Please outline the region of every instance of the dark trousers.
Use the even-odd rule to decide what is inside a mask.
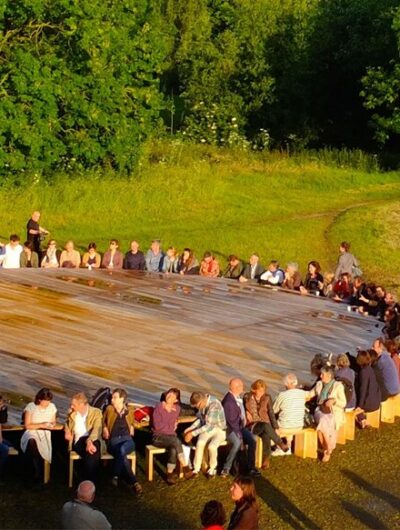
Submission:
[[[33,476],[34,480],[40,480],[42,477],[44,463],[37,446],[36,440],[30,439],[26,447],[25,456],[28,462],[28,467],[33,468]]]
[[[271,440],[277,445],[282,443],[282,441],[273,428],[270,423],[264,422],[256,422],[252,430],[253,434],[261,437],[263,444],[263,454],[264,458],[271,456]]]
[[[72,449],[82,458],[83,468],[83,475],[82,480],[90,480],[94,482],[96,481],[101,456],[100,451],[100,442],[101,441],[97,440],[93,442],[97,450],[94,454],[90,454],[86,449],[86,444],[88,436],[80,437],[78,441],[73,444]]]
[[[0,443],[0,479],[2,479],[4,470],[5,464],[8,458],[10,443],[3,439],[3,442]]]
[[[153,445],[157,447],[164,448],[168,449],[168,463],[172,465],[176,465],[177,459],[177,455],[181,454],[183,453],[182,444],[177,435],[158,434],[153,436]]]
[[[227,439],[231,444],[231,448],[228,455],[227,459],[224,465],[224,470],[229,472],[236,457],[240,449],[243,442],[247,447],[247,466],[249,470],[254,469],[255,467],[255,463],[256,441],[253,435],[249,430],[245,428],[241,430],[241,437],[236,434],[237,433],[232,432],[227,435]]]
[[[124,478],[128,484],[133,484],[137,482],[136,477],[132,470],[131,462],[128,460],[127,456],[135,450],[135,443],[131,436],[125,436],[123,437],[117,437],[110,440],[107,447],[108,451],[114,458],[114,476]]]

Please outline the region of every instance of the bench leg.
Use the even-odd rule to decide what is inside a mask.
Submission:
[[[131,458],[131,468],[134,475],[136,475],[136,452]]]
[[[70,458],[69,461],[69,478],[68,485],[71,489],[73,485],[73,478],[74,464],[74,460]]]
[[[153,481],[154,469],[154,455],[150,451],[146,450],[146,461],[145,463],[146,473],[148,481]]]
[[[44,462],[44,484],[46,484],[49,482],[50,478],[50,461],[49,463],[46,459]]]
[[[256,444],[256,459],[255,464],[256,468],[260,468],[262,467],[263,457],[263,442],[261,437],[257,435]]]

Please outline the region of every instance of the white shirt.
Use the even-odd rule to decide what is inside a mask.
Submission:
[[[76,412],[74,428],[74,442],[76,443],[81,437],[86,436],[89,434],[89,433],[86,426],[86,421],[88,413],[89,408],[87,407],[86,411],[83,416],[78,412]]]
[[[23,247],[19,244],[13,247],[8,243],[5,248],[6,252],[3,256],[0,256],[0,260],[2,263],[3,268],[8,269],[13,269],[20,268],[20,255],[23,251]]]

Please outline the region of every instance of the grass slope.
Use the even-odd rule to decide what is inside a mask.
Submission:
[[[204,250],[211,250],[223,260],[233,251],[245,260],[252,251],[258,251],[263,261],[279,259],[284,266],[287,261],[298,261],[304,275],[307,262],[313,259],[320,260],[323,270],[332,270],[336,260],[338,243],[344,239],[350,240],[355,254],[360,257],[363,268],[369,278],[396,286],[400,284],[397,268],[397,234],[392,228],[399,215],[400,180],[399,173],[366,172],[360,169],[329,167],[316,160],[292,159],[279,155],[258,156],[184,146],[177,144],[161,144],[148,155],[137,175],[129,180],[110,176],[68,179],[59,176],[52,185],[41,181],[28,187],[0,187],[0,201],[12,205],[0,219],[0,236],[4,241],[12,231],[24,236],[26,223],[33,208],[41,210],[43,224],[61,244],[71,237],[82,251],[90,240],[95,240],[101,250],[106,250],[109,237],[118,237],[125,252],[132,237],[138,239],[145,250],[153,237],[160,237],[165,248],[172,244],[180,249],[189,245],[200,258]]]

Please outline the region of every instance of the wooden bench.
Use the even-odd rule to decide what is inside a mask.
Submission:
[[[393,402],[394,409],[394,413],[395,417],[400,417],[400,394],[397,394],[397,395],[390,398]]]
[[[395,419],[395,412],[394,399],[390,396],[386,401],[382,402],[381,401],[380,410],[380,421],[384,423],[394,423]]]
[[[355,440],[355,424],[356,414],[354,410],[348,410],[350,411],[345,411],[345,436],[346,440],[350,440],[351,441]]]
[[[50,471],[51,463],[46,460],[44,460],[44,466],[43,483],[46,484],[49,482],[50,478]],[[9,456],[17,456],[19,455],[19,451],[13,447],[9,447],[8,457]]]
[[[380,425],[380,418],[381,412],[380,414],[380,409],[376,409],[378,410],[371,412],[367,412],[365,413],[366,417],[367,425],[373,428],[379,429]]]
[[[74,451],[72,449],[69,453],[69,473],[68,486],[71,487],[73,486],[73,480],[74,462],[81,459],[80,455]],[[132,472],[136,475],[136,455],[135,451],[126,456],[131,462]],[[114,459],[114,457],[106,451],[102,451],[100,459],[105,461]]]
[[[154,455],[165,454],[168,450],[165,448],[160,448],[150,444],[146,445],[145,464],[145,468],[146,476],[149,481],[153,481],[154,475]],[[183,476],[183,471],[178,460],[177,465],[179,472],[179,477],[182,478]]]
[[[289,444],[294,437],[294,454],[298,457],[303,458],[312,458],[316,459],[318,455],[317,451],[318,449],[318,440],[317,431],[312,428],[303,428],[301,429],[280,429],[280,436],[287,438]]]

